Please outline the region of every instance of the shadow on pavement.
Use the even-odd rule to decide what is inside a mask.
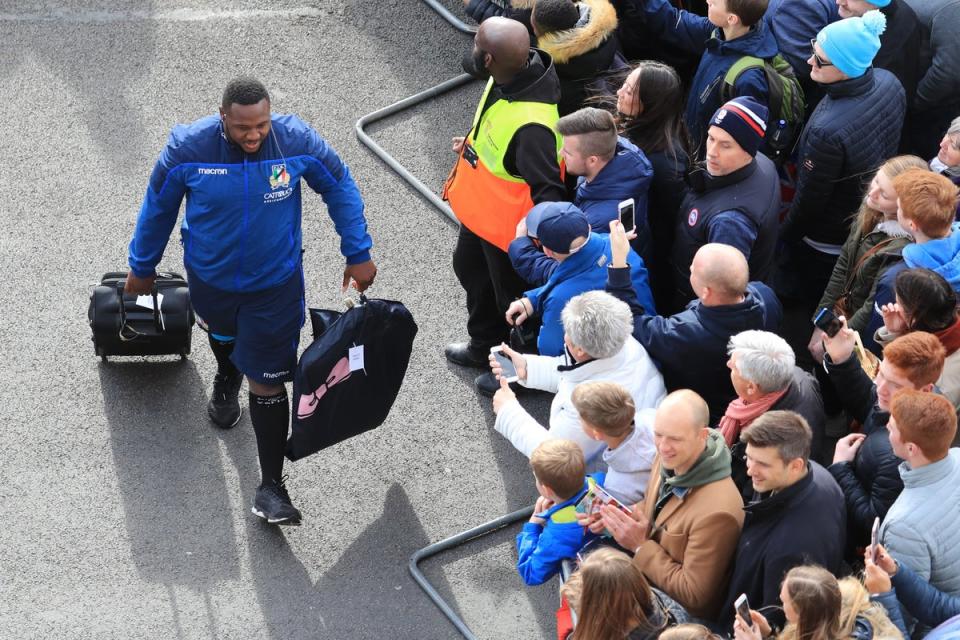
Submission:
[[[190,360],[170,362],[100,362],[99,375],[114,461],[133,563],[142,580],[166,585],[171,595],[172,616],[179,625],[194,623],[181,618],[171,587],[180,586],[206,594],[218,581],[239,579],[239,565],[234,551],[237,544],[217,435],[207,421],[205,385]],[[216,629],[216,619],[206,597],[209,628]]]

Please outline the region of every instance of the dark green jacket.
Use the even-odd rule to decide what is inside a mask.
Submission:
[[[833,273],[815,312],[824,307],[832,309],[837,301],[848,289],[851,293],[846,307],[851,312],[847,318],[848,326],[857,331],[865,330],[872,313],[876,284],[887,267],[900,260],[903,247],[912,242],[912,237],[895,221],[885,221],[863,236],[858,227],[853,226],[835,266]],[[863,256],[882,242],[886,244],[868,258],[856,269]]]

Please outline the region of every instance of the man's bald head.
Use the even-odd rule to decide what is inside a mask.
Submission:
[[[678,475],[682,475],[690,471],[700,459],[706,447],[709,436],[709,409],[702,397],[690,390],[679,390],[668,395],[659,406],[655,415],[653,428],[655,444],[662,466]]]
[[[656,414],[658,419],[662,416],[677,424],[683,424],[693,432],[709,426],[709,408],[704,399],[694,391],[687,389],[681,389],[666,396],[659,406]]]
[[[480,25],[475,37],[475,43],[476,47],[493,58],[489,64],[491,73],[496,79],[498,74],[504,76],[510,76],[514,75],[526,66],[529,57],[530,37],[526,27],[518,21],[502,17],[496,16],[484,20]]]
[[[709,289],[717,298],[713,302],[719,304],[728,304],[739,300],[744,295],[749,279],[749,267],[745,257],[741,251],[729,245],[714,243],[703,245],[696,253],[691,265],[691,285],[697,296],[703,299],[703,289]]]

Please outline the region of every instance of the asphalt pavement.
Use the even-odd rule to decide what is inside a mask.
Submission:
[[[464,297],[450,265],[457,230],[356,140],[353,127],[359,116],[456,75],[471,37],[459,33],[418,0],[79,0],[24,3],[0,0],[0,345],[0,447],[0,638],[267,638],[456,638],[460,636],[411,580],[406,565],[414,550],[531,503],[536,494],[526,460],[494,431],[490,401],[474,393],[473,373],[446,364],[442,346],[465,337]],[[253,73],[270,88],[275,111],[298,113],[320,131],[348,162],[365,198],[379,276],[371,294],[405,302],[421,327],[404,386],[384,426],[287,467],[291,494],[306,518],[302,527],[279,529],[265,525],[249,513],[258,474],[254,436],[246,414],[236,429],[220,432],[204,416],[215,363],[199,328],[190,359],[161,358],[99,361],[94,355],[85,316],[91,285],[103,272],[126,269],[126,250],[152,166],[171,126],[215,112],[225,82],[239,73]],[[431,579],[480,638],[552,638],[557,583],[527,589],[515,572],[514,527],[424,563]],[[438,189],[453,161],[449,137],[465,133],[481,88],[476,83],[371,128],[375,137],[426,183]],[[307,192],[303,221],[308,303],[337,309],[342,265],[337,236],[320,198]],[[160,267],[178,271],[183,256],[174,234]],[[547,415],[547,398],[522,399],[542,419]]]

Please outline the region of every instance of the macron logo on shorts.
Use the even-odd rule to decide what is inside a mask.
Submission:
[[[289,369],[284,371],[263,373],[262,375],[264,378],[273,379],[281,377],[290,374]]]
[[[228,175],[228,170],[225,168],[211,168],[199,167],[197,172],[201,175]]]

